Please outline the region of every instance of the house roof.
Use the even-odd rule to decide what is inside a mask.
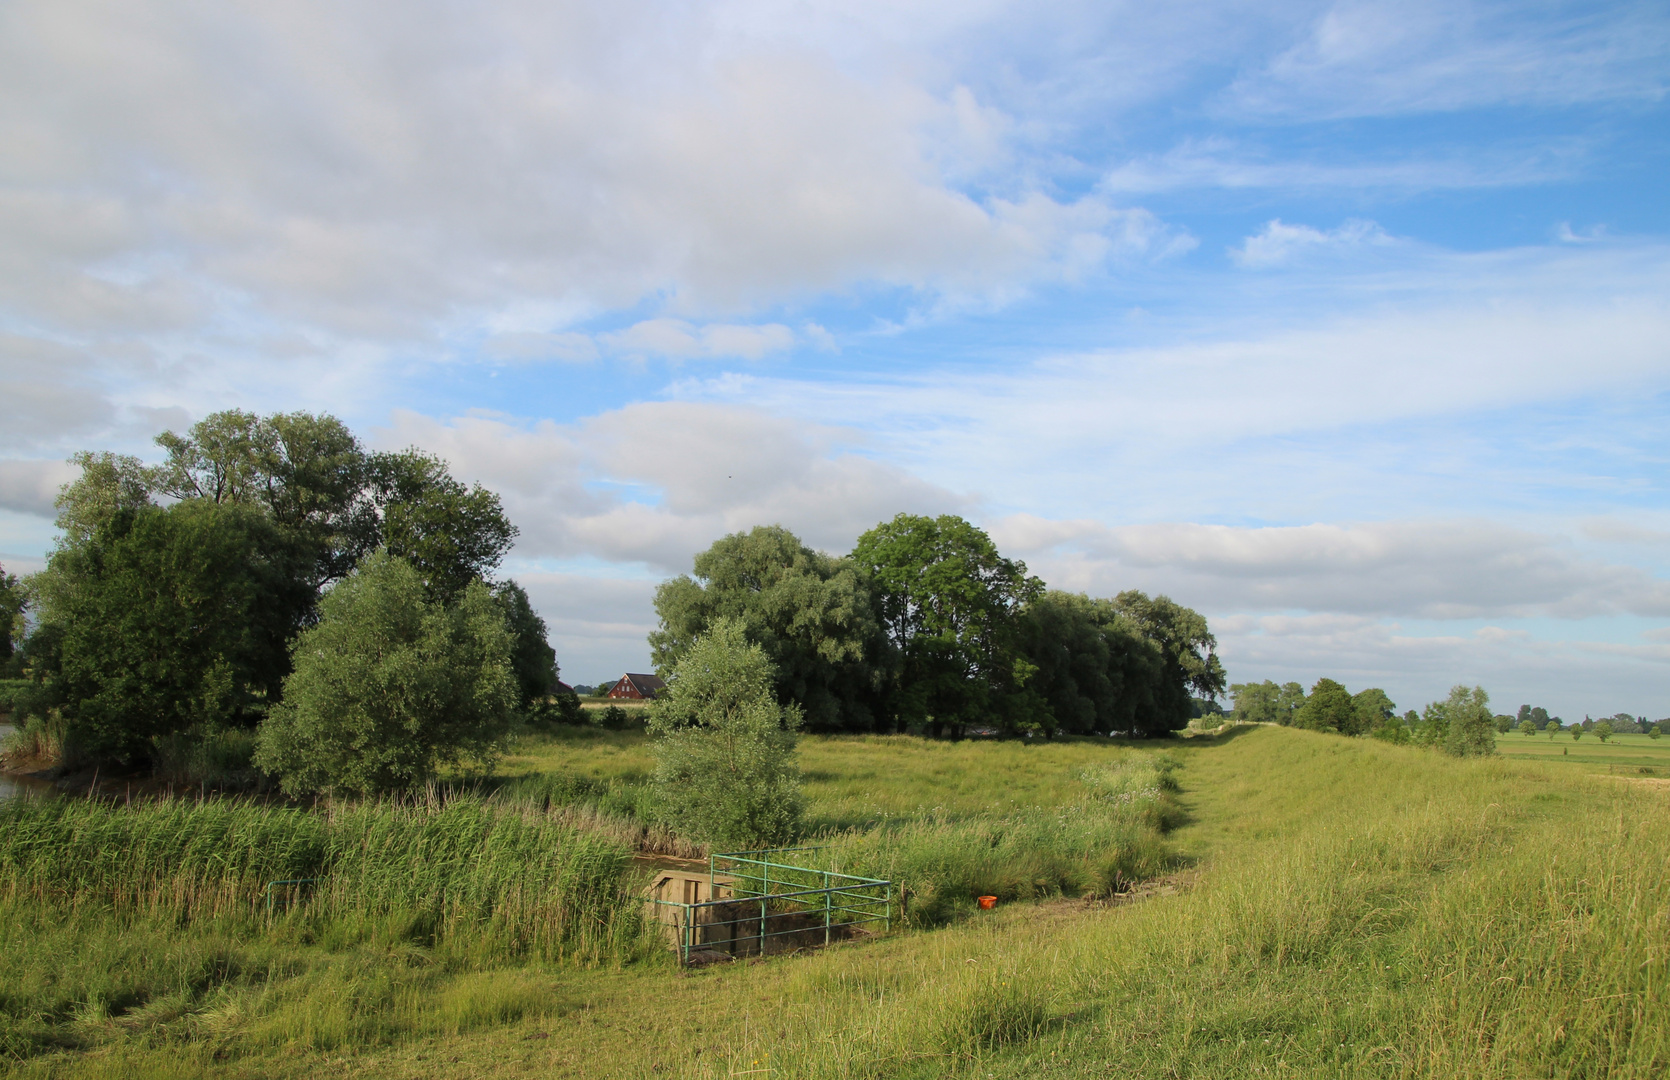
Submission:
[[[666,683],[659,677],[652,674],[626,673],[622,679],[629,681],[640,694],[646,697],[651,697],[665,689]]]

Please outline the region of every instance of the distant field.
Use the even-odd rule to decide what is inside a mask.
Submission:
[[[1539,761],[1570,766],[1582,771],[1604,773],[1631,773],[1637,775],[1670,775],[1670,736],[1654,740],[1645,734],[1615,734],[1604,744],[1590,732],[1575,742],[1567,731],[1551,737],[1544,733],[1528,736],[1515,732],[1497,736],[1498,753],[1507,758]]]

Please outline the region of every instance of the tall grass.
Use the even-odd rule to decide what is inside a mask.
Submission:
[[[629,847],[542,813],[461,797],[438,804],[364,803],[312,811],[267,806],[243,800],[157,800],[128,806],[90,800],[16,800],[0,805],[0,900],[29,900],[69,907],[102,906],[116,913],[188,920],[266,918],[270,910],[316,938],[337,942],[372,937],[432,944],[462,933],[504,955],[600,957],[631,946],[637,935],[637,910],[629,894]]]
[[[894,881],[904,890],[906,920],[909,925],[936,925],[973,910],[976,897],[988,894],[1006,902],[1052,896],[1107,896],[1164,871],[1176,861],[1161,835],[1180,820],[1172,760],[1157,754],[1129,753],[1080,770],[1062,804],[1005,808],[987,814],[933,810],[923,815],[889,819],[872,828],[846,830],[821,839],[833,868]]]

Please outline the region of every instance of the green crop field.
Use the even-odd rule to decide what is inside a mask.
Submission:
[[[1648,734],[1613,734],[1604,743],[1591,733],[1586,733],[1575,741],[1567,731],[1550,736],[1544,733],[1527,736],[1517,732],[1498,735],[1496,744],[1499,754],[1513,759],[1545,761],[1588,771],[1623,775],[1670,776],[1670,738],[1652,739]]]
[[[8,889],[0,900],[0,1022],[35,1024],[36,1042],[12,1045],[11,1074],[32,1077],[973,1077],[1660,1077],[1670,1070],[1670,795],[1648,777],[1605,775],[1608,762],[1572,762],[1580,749],[1539,762],[1511,757],[1463,761],[1366,740],[1263,727],[1155,746],[963,744],[877,739],[806,739],[804,754],[812,812],[831,839],[899,835],[947,864],[979,860],[981,844],[1057,847],[1052,859],[1016,866],[1017,846],[977,873],[1009,872],[1010,899],[988,914],[964,906],[891,936],[808,954],[680,972],[660,955],[591,960],[513,949],[491,935],[420,941],[385,928],[331,936],[328,919],[306,934],[230,919],[193,924],[153,889],[150,915],[102,899]],[[530,741],[511,763],[524,786],[555,774],[589,778],[588,791],[626,790],[649,766],[641,743],[623,733]],[[1083,859],[1051,837],[1069,833],[1088,843],[1164,845],[1130,899],[1107,900]],[[1081,827],[1073,819],[1175,782],[1161,815]],[[320,841],[346,854],[351,837],[370,831],[411,852],[402,824],[356,819]]]

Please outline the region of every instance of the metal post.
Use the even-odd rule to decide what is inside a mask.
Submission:
[[[825,923],[825,943],[826,947],[830,944],[831,936],[832,895],[829,891],[830,885],[830,873],[826,870],[823,875],[824,879]]]
[[[764,947],[764,942],[766,934],[766,900],[762,895],[760,902],[759,945],[758,944],[759,955],[763,958],[765,954]]]

